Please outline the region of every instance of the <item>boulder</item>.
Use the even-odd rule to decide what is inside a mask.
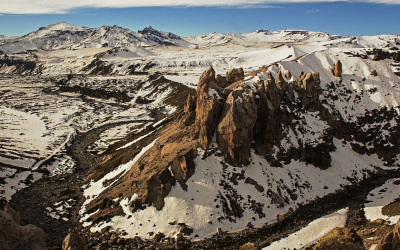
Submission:
[[[239,250],[257,250],[257,249],[253,243],[247,242],[249,243],[247,243],[240,248]]]
[[[63,241],[62,246],[62,250],[85,250],[87,249],[84,238],[76,232],[71,232],[71,233],[67,235],[67,236]]]
[[[229,84],[236,83],[234,82],[240,81],[244,79],[244,72],[243,68],[235,68],[226,73],[226,82]]]
[[[15,215],[12,215],[5,211],[0,211],[0,248],[3,250],[17,250],[21,249],[28,250],[46,250],[45,241],[45,235],[43,230],[33,225],[28,225],[22,226],[17,223],[14,219]]]

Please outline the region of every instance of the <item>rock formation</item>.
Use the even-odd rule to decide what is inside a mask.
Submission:
[[[278,89],[282,90],[286,88],[287,87],[287,83],[286,82],[283,78],[281,71],[282,70],[279,70],[276,76],[276,80],[275,81],[276,85],[278,88]]]
[[[342,64],[340,60],[339,60],[331,67],[331,71],[333,75],[337,77],[341,77],[342,75]]]
[[[217,91],[219,88],[216,81],[215,77],[215,73],[214,68],[210,67],[202,74],[199,80],[197,90],[196,117],[196,132],[198,132],[199,143],[203,148],[207,148],[217,126],[216,121],[219,117],[222,105],[220,101],[219,94]]]
[[[288,69],[285,74],[285,76],[287,80],[291,80],[292,75],[290,71]]]
[[[315,111],[319,109],[319,100],[320,80],[319,73],[317,72],[315,73],[308,73],[304,75],[301,76],[301,81],[299,82],[298,83],[302,91],[300,92],[301,94],[301,102],[304,107],[306,107],[306,109],[311,111]]]
[[[240,81],[244,79],[244,72],[243,68],[235,68],[226,73],[226,80],[228,84],[231,84]]]
[[[238,87],[229,94],[223,107],[222,112],[217,131],[217,141],[220,149],[225,156],[228,162],[232,165],[238,165],[245,164],[250,157],[251,142],[253,139],[254,127],[257,117],[257,113],[256,94],[244,85]]]
[[[274,76],[270,71],[261,76],[266,78],[255,82],[243,80],[243,69],[232,69],[226,77],[216,75],[213,68],[209,67],[200,77],[196,95],[188,96],[183,110],[174,115],[164,127],[135,144],[120,151],[112,157],[104,158],[101,168],[113,169],[109,166],[116,166],[127,163],[145,147],[154,142],[123,176],[117,176],[112,188],[108,188],[86,206],[88,214],[99,211],[91,216],[90,220],[97,223],[124,212],[120,204],[122,199],[128,199],[129,209],[134,212],[147,206],[154,206],[158,211],[164,207],[164,200],[174,185],[179,185],[185,190],[189,189],[186,183],[196,170],[195,161],[198,147],[205,149],[202,157],[221,152],[226,162],[233,166],[247,168],[252,150],[257,154],[262,156],[269,162],[271,167],[281,167],[285,164],[289,164],[292,160],[305,162],[325,170],[331,166],[331,152],[335,150],[333,138],[343,139],[352,135],[357,135],[351,138],[357,141],[365,140],[365,134],[356,130],[357,128],[335,116],[320,102],[320,77],[318,72],[301,73],[295,81],[286,82],[280,71]],[[234,205],[234,199],[231,199],[227,210],[232,209],[232,216],[242,217],[242,207]],[[280,206],[285,206],[286,202],[280,195],[271,191],[267,194]],[[318,123],[319,129],[317,136],[312,126],[306,126],[309,122],[305,116]],[[375,151],[367,152],[381,155],[388,154],[385,148],[375,147]],[[264,191],[249,179],[249,183],[260,192]],[[397,149],[389,152],[388,159],[398,153]],[[381,119],[379,115],[370,114],[375,119]],[[336,68],[340,71],[339,61]],[[106,184],[115,180],[107,180]],[[383,119],[390,117],[386,114]],[[357,152],[362,153],[360,147]]]

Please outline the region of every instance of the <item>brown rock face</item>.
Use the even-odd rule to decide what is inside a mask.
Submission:
[[[141,149],[140,145],[148,145],[157,138],[156,142],[132,166],[129,171],[118,179],[111,188],[102,193],[87,206],[87,213],[100,209],[100,211],[92,216],[91,220],[95,222],[99,222],[116,215],[123,213],[122,208],[119,204],[120,200],[126,197],[130,198],[137,193],[137,198],[129,202],[133,212],[143,208],[142,204],[147,204],[155,207],[159,210],[163,208],[164,204],[164,197],[168,194],[172,187],[176,182],[183,183],[194,173],[194,163],[189,161],[195,158],[196,150],[199,142],[190,137],[191,126],[186,126],[181,120],[177,120],[168,125],[158,134],[151,135],[140,143],[135,146],[138,148],[127,148],[125,152],[132,156],[132,151],[139,153]],[[113,164],[119,165],[127,161],[113,157],[114,164],[110,159],[106,164]],[[172,164],[172,172],[177,176],[173,176],[169,168]],[[174,171],[176,165],[179,171]],[[108,183],[113,180],[107,180]],[[118,197],[118,201],[114,201]],[[126,160],[132,159],[131,157]]]
[[[281,71],[279,70],[276,76],[276,78],[275,83],[278,88],[278,89],[282,90],[286,88],[287,87],[287,83],[286,82],[283,78]]]
[[[196,110],[196,96],[189,95],[187,98],[186,103],[184,107],[184,113],[187,113],[185,114],[192,112]]]
[[[264,83],[265,88],[265,92],[268,98],[269,103],[273,106],[271,106],[269,105],[268,109],[273,109],[278,108],[281,102],[281,97],[280,92],[277,86],[274,78],[270,72],[268,72],[268,74]]]
[[[253,131],[257,116],[257,109],[255,93],[249,89],[245,88],[244,86],[237,87],[237,89],[230,93],[223,107],[220,121],[217,130],[217,140],[219,147],[230,164],[235,166],[239,166],[246,163],[250,156],[251,141],[253,140]]]
[[[331,70],[332,74],[337,77],[341,77],[342,75],[342,64],[340,60],[339,60],[332,66]]]
[[[64,240],[62,244],[62,250],[86,250],[87,248],[84,240],[78,233],[74,232],[73,232],[69,234],[68,235]]]
[[[198,135],[200,145],[204,148],[208,148],[208,146],[217,126],[217,121],[219,117],[222,105],[219,99],[219,88],[216,81],[215,76],[215,72],[213,68],[209,67],[200,77],[197,89],[196,119],[196,131]]]
[[[319,98],[320,80],[319,73],[317,72],[315,73],[307,73],[306,75],[302,75],[298,78],[302,79],[299,83],[300,87],[303,91],[299,93],[301,97],[300,96],[303,106],[305,106],[308,110],[312,111],[316,111],[319,107]]]
[[[223,88],[227,86],[227,84],[228,84],[225,76],[218,75],[216,76],[216,80],[218,84],[218,86],[219,86]]]
[[[46,250],[45,241],[45,236],[43,230],[33,225],[29,225],[21,226],[14,221],[13,216],[8,213],[4,211],[0,211],[0,248],[3,250],[15,250],[19,249],[32,250]]]
[[[393,232],[388,233],[380,242],[377,246],[376,249],[377,250],[396,250],[400,249],[400,219],[399,219],[394,228]]]
[[[291,79],[292,75],[290,71],[288,69],[285,74],[286,79],[289,80]]]
[[[244,72],[243,68],[235,68],[226,73],[226,80],[228,84],[231,84],[244,79]]]
[[[191,149],[185,154],[174,160],[172,164],[172,171],[176,180],[182,187],[185,191],[187,188],[186,181],[193,175],[195,170],[195,166],[193,157],[195,154],[193,149]]]

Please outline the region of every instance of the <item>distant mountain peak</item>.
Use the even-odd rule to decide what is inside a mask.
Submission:
[[[39,29],[39,30],[43,29],[52,30],[64,30],[78,27],[71,24],[64,22],[60,22],[58,23],[49,25],[45,27]]]

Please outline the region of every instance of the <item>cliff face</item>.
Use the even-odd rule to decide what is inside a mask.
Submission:
[[[278,159],[271,156],[274,145],[279,147],[284,127],[295,126],[290,122],[294,117],[294,113],[289,113],[282,109],[281,105],[286,105],[294,108],[297,102],[305,111],[316,112],[320,109],[319,95],[320,81],[318,73],[301,74],[297,83],[287,83],[279,70],[275,79],[270,72],[263,81],[259,81],[253,85],[243,81],[244,77],[242,69],[234,69],[227,73],[226,77],[228,85],[219,84],[216,79],[214,70],[210,67],[200,78],[197,90],[196,117],[196,132],[194,138],[199,138],[200,146],[206,150],[214,134],[218,145],[228,163],[234,166],[246,166],[250,157],[250,150],[254,146],[258,153],[267,157],[273,162],[278,163]],[[291,157],[302,159],[323,168],[330,167],[329,150],[326,150],[325,158],[318,156],[319,160],[314,161],[312,154],[307,154],[309,150],[305,147],[296,153],[298,157],[291,155]],[[192,104],[188,102],[185,110],[193,109]]]

